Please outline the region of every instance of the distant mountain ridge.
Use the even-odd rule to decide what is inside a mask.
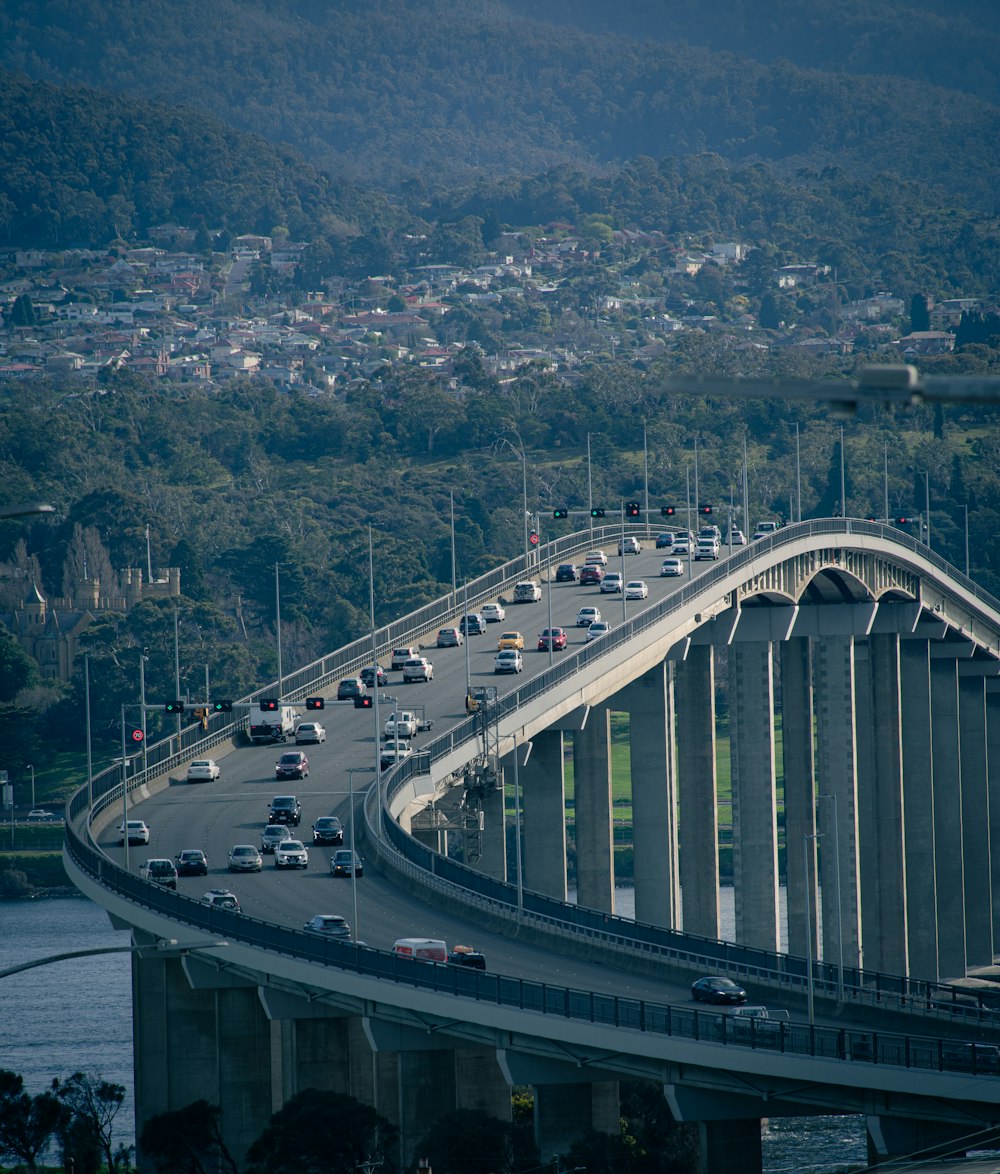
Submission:
[[[765,160],[785,167],[837,165],[862,176],[888,171],[940,186],[966,202],[993,207],[1000,158],[1000,109],[973,93],[926,84],[935,77],[957,84],[961,60],[972,91],[994,98],[998,79],[988,60],[997,42],[997,18],[977,0],[945,6],[937,0],[911,0],[905,5],[800,5],[784,0],[761,22],[749,0],[710,0],[705,4],[624,0],[612,9],[593,0],[555,0],[530,8],[524,0],[223,0],[144,0],[21,0],[0,9],[0,65],[36,78],[199,109],[229,126],[293,146],[317,167],[363,184],[405,190],[412,184],[439,191],[492,176],[533,174],[561,164],[594,168],[629,157],[715,153],[734,161]],[[895,64],[894,76],[864,76],[844,70]],[[730,42],[760,55],[759,60],[721,48]],[[911,79],[903,75],[908,51],[917,65]],[[769,47],[784,56],[762,61]],[[801,63],[829,66],[828,73]]]

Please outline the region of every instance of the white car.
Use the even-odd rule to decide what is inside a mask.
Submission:
[[[391,742],[383,745],[380,754],[380,769],[384,771],[411,756],[413,752],[411,747],[406,742],[395,743]]]
[[[193,760],[189,765],[187,773],[187,782],[215,781],[221,776],[221,769],[217,762],[211,759]]]
[[[403,683],[418,681],[430,682],[433,678],[433,666],[427,658],[421,657],[408,659],[403,666]]]
[[[506,617],[506,609],[495,603],[484,604],[481,610],[481,614],[487,623],[503,622]]]
[[[747,540],[746,535],[740,530],[735,528],[731,531],[730,540],[731,545],[736,546],[740,546],[747,545]]]
[[[622,591],[623,587],[623,575],[619,572],[609,572],[605,576],[600,585],[600,593],[617,593]]]
[[[495,674],[506,673],[518,673],[522,671],[523,665],[523,659],[520,651],[512,648],[507,648],[498,652],[495,658],[494,667]]]
[[[150,830],[143,820],[130,820],[121,822],[118,829],[118,844],[124,844],[126,831],[129,844],[148,844],[150,840]]]
[[[601,621],[601,615],[600,611],[597,607],[589,606],[584,606],[579,611],[576,620],[576,626],[581,627],[589,627],[592,623]]]
[[[590,625],[587,630],[586,638],[588,641],[596,639],[612,630],[612,626],[608,621],[598,620]]]
[[[314,722],[303,722],[298,725],[295,732],[295,743],[298,744],[317,743],[317,744],[325,742],[326,738],[326,733],[325,729],[321,724]]]
[[[274,851],[274,862],[276,868],[308,868],[308,850],[300,840],[292,839],[286,839],[276,845]]]
[[[604,550],[595,550],[587,553],[584,561],[586,565],[598,565],[605,567],[608,561]]]
[[[624,539],[619,541],[618,548],[619,557],[623,554],[639,554],[643,550],[639,539],[633,536],[626,536]]]
[[[625,584],[625,596],[626,600],[645,600],[648,596],[648,587],[644,580],[634,580]]]
[[[670,557],[663,560],[659,573],[661,577],[674,577],[683,575],[684,571],[684,562],[679,558]]]
[[[673,554],[682,555],[691,555],[691,546],[690,539],[684,538],[676,538],[672,547]]]

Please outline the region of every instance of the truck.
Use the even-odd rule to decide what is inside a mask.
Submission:
[[[397,956],[419,960],[443,963],[447,961],[448,952],[445,941],[437,939],[421,938],[402,938],[395,941],[393,951]]]
[[[416,735],[418,728],[417,716],[412,710],[399,710],[384,723],[384,738],[389,739],[409,739]]]
[[[268,710],[250,709],[249,739],[254,744],[266,744],[281,742],[294,733],[298,713],[292,706],[279,706],[278,710]]]

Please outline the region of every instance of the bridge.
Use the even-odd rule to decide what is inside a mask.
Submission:
[[[511,1084],[534,1086],[537,1138],[544,1156],[560,1152],[586,1127],[617,1129],[619,1080],[657,1080],[677,1120],[698,1122],[704,1171],[760,1169],[760,1118],[823,1112],[868,1113],[872,1155],[889,1156],[998,1125],[1000,1092],[993,967],[998,827],[1000,604],[916,541],[880,524],[839,519],[797,524],[715,563],[679,588],[651,579],[654,553],[628,560],[655,588],[643,603],[597,600],[622,620],[609,634],[552,658],[528,652],[526,680],[497,685],[496,697],[468,716],[463,705],[469,684],[492,679],[492,655],[458,649],[435,653],[435,682],[405,688],[425,702],[440,733],[355,802],[353,777],[372,761],[374,734],[361,711],[330,711],[331,741],[313,755],[324,776],[309,813],[356,817],[369,876],[352,888],[368,946],[317,939],[297,928],[317,893],[315,876],[268,876],[240,892],[244,915],[203,907],[189,893],[160,890],[123,868],[113,829],[127,801],[154,826],[156,855],[204,844],[213,860],[263,821],[259,750],[243,748],[238,729],[215,718],[206,738],[193,729],[149,751],[147,772],[129,780],[127,800],[118,776],[99,777],[69,802],[65,856],[71,877],[144,947],[133,955],[137,1123],[202,1096],[221,1107],[224,1135],[239,1156],[289,1095],[308,1086],[351,1092],[400,1125],[405,1162],[430,1120],[458,1106],[509,1118]],[[610,734],[612,713],[628,713],[636,920],[615,916]],[[728,681],[736,942],[721,942],[715,673],[724,666]],[[689,981],[702,973],[733,974],[771,1005],[790,1008],[790,1020],[739,1034],[725,1015],[690,1002]],[[397,959],[386,948],[396,935],[431,934],[488,944],[488,974]],[[576,535],[468,585],[469,610],[586,548],[590,535]],[[373,640],[364,639],[284,679],[285,698],[312,696],[371,662]],[[374,634],[378,652],[427,638],[466,607],[452,595]],[[507,612],[513,627],[544,614],[565,628],[594,591],[553,585],[542,604]],[[170,785],[194,755],[226,754],[224,779],[207,791]],[[567,902],[566,762],[571,747],[578,902]],[[779,918],[779,827],[784,833],[787,917]],[[515,835],[508,835],[505,797],[514,799]],[[462,861],[447,856],[448,843],[463,845]],[[594,536],[617,544],[618,528]]]

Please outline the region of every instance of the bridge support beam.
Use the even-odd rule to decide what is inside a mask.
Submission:
[[[867,1138],[868,1162],[872,1166],[907,1158],[919,1153],[925,1161],[934,1156],[938,1146],[940,1155],[951,1158],[964,1155],[964,1151],[955,1152],[954,1145],[971,1132],[967,1126],[951,1125],[938,1121],[869,1115],[867,1119]]]
[[[733,867],[737,942],[774,952],[780,948],[779,921],[775,763],[773,723],[773,653],[770,641],[749,641],[730,646],[730,678],[733,839]]]
[[[991,893],[996,894],[992,904],[993,942],[1000,944],[1000,680],[986,680],[986,693],[987,751]]]
[[[556,728],[534,735],[529,760],[518,768],[523,818],[522,862],[524,869],[524,887],[562,901],[567,898],[566,857],[566,824],[563,733]],[[511,783],[514,777],[512,764],[505,761],[504,770],[506,783]]]
[[[957,662],[954,657],[937,657],[939,644],[931,647],[931,723],[933,774],[934,828],[939,977],[945,981],[966,976],[966,935],[961,786],[961,753]]]
[[[819,922],[816,884],[811,882],[807,892],[803,859],[806,852],[810,854],[809,877],[816,878],[816,840],[811,838],[816,832],[815,814],[814,695],[812,681],[812,662],[810,642],[807,638],[794,638],[779,644],[783,744],[783,765],[786,845],[786,882],[788,951],[799,957],[807,957],[806,918],[807,901],[809,910],[808,924],[812,934],[812,957],[818,957],[818,930]]]
[[[902,640],[900,651],[900,687],[902,719],[902,760],[906,905],[914,913],[907,921],[907,949],[910,976],[934,982],[939,978],[934,816],[933,756],[931,733],[930,645],[926,638]]]
[[[985,677],[978,662],[959,662],[959,709],[961,752],[961,792],[966,930],[966,967],[992,966],[994,950],[992,922],[991,878]]]
[[[610,712],[606,705],[592,707],[586,728],[573,734],[573,753],[578,904],[609,913],[615,912],[612,795],[610,749]]]
[[[713,653],[712,646],[690,644],[685,659],[676,665],[677,758],[678,768],[677,783],[679,810],[679,865],[683,928],[685,932],[718,939],[720,930],[718,838],[717,827],[717,788]]]
[[[679,923],[679,891],[677,873],[677,820],[675,786],[673,681],[672,662],[664,661],[631,684],[615,698],[629,709],[635,910],[635,921],[675,929]]]
[[[857,786],[853,636],[828,634],[814,643],[817,709],[817,772],[820,789],[820,828],[824,838],[820,848],[823,922],[823,958],[827,963],[842,957],[847,968],[860,965],[860,911],[857,843]],[[837,879],[841,886],[837,902]]]
[[[536,1143],[543,1161],[548,1161],[566,1152],[590,1130],[616,1135],[620,1130],[620,1114],[618,1082],[543,1084],[535,1086],[534,1125]]]
[[[505,818],[505,796],[503,786],[487,791],[482,799],[483,829],[481,836],[481,856],[472,866],[485,874],[502,881],[507,881],[506,833]]]

